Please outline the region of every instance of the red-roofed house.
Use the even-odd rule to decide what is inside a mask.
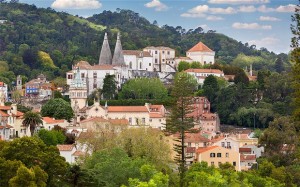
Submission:
[[[58,125],[59,126],[65,128],[68,124],[69,123],[65,120],[58,120],[54,118],[48,117],[44,117],[42,118],[43,122],[43,125],[46,130],[50,130],[54,128],[54,126]]]
[[[233,165],[234,166],[236,171],[240,171],[241,170],[240,163],[240,153],[232,150],[217,146],[209,146],[211,147],[198,148],[196,151],[196,160],[197,162],[201,162],[203,161],[207,162],[209,166],[213,166],[213,165],[217,167],[222,163],[223,164],[227,162]]]
[[[152,105],[147,103],[143,106],[102,106],[98,103],[100,102],[96,102],[91,106],[86,108],[85,112],[86,116],[85,115],[86,119],[87,119],[95,117],[99,117],[105,119],[126,119],[128,122],[130,127],[144,126],[148,126],[154,128],[165,129],[166,117],[166,110],[163,105]]]
[[[256,155],[254,154],[240,154],[240,160],[241,170],[246,170],[246,171],[250,169],[254,163],[255,165],[256,163]]]
[[[74,145],[76,144],[60,144],[62,145],[57,145],[57,147],[60,153],[60,157],[61,156],[65,158],[67,162],[71,164],[76,162],[75,157],[73,155],[77,150],[76,146]]]
[[[215,62],[214,58],[215,54],[216,53],[204,44],[201,42],[198,43],[186,52],[186,56],[190,58],[194,61],[200,62],[200,63],[204,65],[207,64],[214,64]]]

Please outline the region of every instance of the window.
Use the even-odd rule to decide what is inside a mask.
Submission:
[[[159,119],[159,122],[161,122],[161,119]]]
[[[226,157],[228,158],[229,157],[229,153],[226,153]]]
[[[231,142],[227,142],[227,148],[231,148],[230,143]]]
[[[221,162],[218,162],[218,166],[222,165],[221,164]]]
[[[157,54],[157,51],[155,51],[155,54]]]
[[[68,75],[68,79],[72,79],[73,76],[72,75]],[[19,84],[20,84],[20,83],[19,82]]]
[[[159,60],[155,59],[155,63],[158,63],[158,61]]]
[[[142,118],[142,123],[145,124],[145,118]]]
[[[149,66],[151,66],[151,63],[149,63]]]
[[[221,142],[221,146],[224,147],[225,147],[225,142]]]
[[[204,65],[206,65],[206,61],[204,61]]]
[[[162,59],[163,62],[165,62],[165,59]]]
[[[211,166],[214,166],[214,162],[211,162]]]
[[[142,62],[140,62],[140,69],[142,69]]]
[[[94,79],[97,78],[97,72],[93,72],[93,77]]]
[[[167,51],[167,54],[170,55],[170,51]]]
[[[84,73],[81,73],[81,78],[84,78],[85,77]]]
[[[210,153],[210,157],[215,157],[215,153]]]
[[[221,153],[217,153],[217,157],[223,157],[221,156],[222,154]]]
[[[236,162],[233,162],[233,166],[236,166]]]
[[[132,122],[132,118],[129,118],[129,123],[131,126]]]
[[[188,147],[191,147],[191,142],[188,142]]]
[[[152,122],[152,119],[149,119],[149,122]]]
[[[131,70],[132,68],[132,62],[130,60],[129,67]]]
[[[95,82],[93,85],[93,89],[96,89],[97,88],[97,84]]]

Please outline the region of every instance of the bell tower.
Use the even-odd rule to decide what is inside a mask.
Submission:
[[[87,99],[87,86],[85,80],[82,80],[80,74],[80,70],[78,66],[74,73],[75,74],[74,78],[71,83],[69,90],[69,95],[71,102],[71,106],[73,109],[74,110],[76,108],[80,109],[84,107],[85,107]]]

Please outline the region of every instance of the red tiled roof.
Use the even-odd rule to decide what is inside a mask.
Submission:
[[[57,145],[57,147],[59,150],[60,151],[70,151],[74,148],[74,144],[60,144],[62,145]]]
[[[241,153],[242,152],[250,152],[251,154],[251,148],[239,148],[239,152]]]
[[[146,106],[108,106],[108,112],[149,112]]]
[[[225,138],[224,136],[220,136],[220,137],[215,138],[210,141],[214,143],[219,141]]]
[[[196,152],[196,148],[194,147],[187,147],[186,149],[186,153],[195,153]]]
[[[11,108],[11,106],[0,106],[0,110],[10,110]]]
[[[193,60],[189,57],[176,57],[176,59],[189,60]]]
[[[133,55],[139,57],[152,57],[151,54],[147,51],[132,50],[123,50],[123,55]]]
[[[83,152],[78,150],[76,151],[71,155],[76,156],[84,156],[86,154]]]
[[[5,83],[4,82],[0,82],[0,86],[3,87]]]
[[[201,42],[198,43],[190,49],[186,52],[215,52],[209,48],[204,44]]]
[[[185,137],[185,141],[188,142],[193,143],[206,142],[210,142],[210,140],[206,138],[201,135],[201,132],[197,133],[186,133]]]
[[[58,120],[48,117],[43,117],[43,120],[48,124],[58,123],[62,123],[65,121],[63,120]]]
[[[211,146],[209,147],[202,147],[198,148],[196,152],[199,153],[204,153],[204,152],[220,147],[218,146]]]
[[[189,72],[200,73],[209,73],[220,74],[224,74],[221,70],[217,69],[189,69],[185,70],[185,72]]]
[[[93,118],[89,118],[82,121],[79,123],[94,122],[98,122],[102,123],[105,122],[110,123],[114,125],[129,125],[129,121],[126,119],[105,119],[101,117],[91,117]]]
[[[253,161],[254,160],[255,162],[256,158],[256,155],[255,154],[243,155],[245,154],[240,154],[240,161]]]
[[[7,128],[5,129],[9,128],[13,128],[14,127],[7,124],[5,125],[0,125],[0,129],[2,129]]]
[[[93,122],[108,122],[108,120],[101,117],[91,117],[93,118],[89,118],[81,121],[80,123]]]
[[[5,111],[4,113],[1,109],[0,111],[0,116],[4,117],[8,117],[9,116]]]
[[[150,118],[163,118],[164,116],[162,114],[158,113],[149,113]]]

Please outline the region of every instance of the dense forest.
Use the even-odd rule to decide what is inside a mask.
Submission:
[[[176,49],[176,56],[184,56],[186,51],[198,42],[201,41],[216,52],[216,61],[220,64],[231,64],[239,66],[243,68],[248,65],[253,64],[254,70],[265,69],[275,70],[275,62],[279,57],[284,63],[284,67],[289,68],[290,66],[287,54],[281,54],[277,55],[264,48],[258,50],[255,45],[244,44],[215,31],[211,30],[205,32],[201,27],[194,29],[186,30],[180,26],[174,27],[166,25],[159,27],[156,21],[152,23],[138,14],[130,10],[104,11],[87,19],[62,12],[57,12],[50,8],[38,8],[34,5],[30,5],[18,3],[8,3],[2,2],[0,5],[0,20],[2,20],[0,30],[0,80],[10,84],[14,81],[16,75],[23,75],[25,81],[34,77],[38,74],[42,72],[51,80],[59,76],[64,77],[66,71],[70,70],[73,63],[78,60],[87,60],[92,64],[97,63],[103,38],[105,31],[109,36],[110,42],[112,49],[115,42],[117,32],[121,32],[123,48],[128,50],[133,49],[141,49],[147,46],[167,46]]]

